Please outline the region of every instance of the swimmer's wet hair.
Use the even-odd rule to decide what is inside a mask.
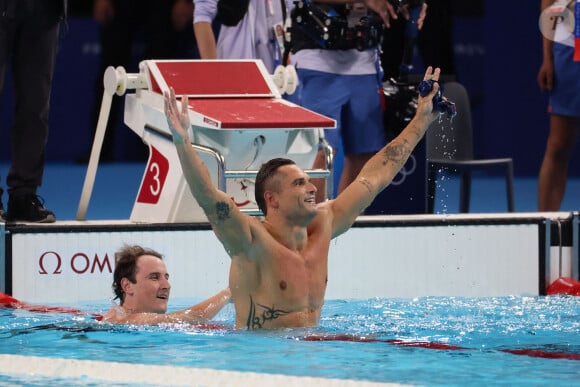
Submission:
[[[121,286],[121,282],[123,278],[126,278],[133,283],[136,283],[137,265],[138,257],[145,255],[151,255],[163,260],[163,255],[151,249],[142,247],[138,245],[124,245],[120,250],[115,253],[115,267],[112,288],[115,295],[114,300],[120,299],[121,306],[124,301],[125,295]]]

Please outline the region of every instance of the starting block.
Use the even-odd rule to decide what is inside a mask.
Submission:
[[[297,80],[292,72],[279,71],[274,75],[269,75],[261,60],[190,60],[186,61],[166,60],[147,60],[140,63],[139,74],[126,74],[122,68],[110,68],[105,72],[104,83],[105,91],[100,116],[105,116],[103,109],[110,109],[110,101],[105,101],[105,96],[122,95],[130,88],[136,91],[125,96],[125,124],[135,132],[149,148],[149,158],[131,214],[130,221],[151,223],[206,222],[207,218],[193,197],[185,180],[164,112],[163,92],[173,87],[177,96],[187,95],[189,99],[190,135],[192,143],[207,167],[216,187],[229,194],[240,209],[251,215],[260,215],[254,196],[255,175],[261,164],[275,157],[291,158],[312,177],[323,177],[332,183],[332,151],[321,136],[322,128],[336,128],[336,121],[301,107],[282,98],[282,93],[294,91]],[[77,218],[83,221],[91,189],[90,174],[91,163],[96,169],[101,141],[98,125]],[[324,148],[326,155],[326,169],[315,170],[311,169],[320,145]],[[327,198],[332,196],[332,184],[328,183]],[[102,131],[106,125],[105,117]]]

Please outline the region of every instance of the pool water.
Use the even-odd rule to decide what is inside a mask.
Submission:
[[[557,296],[553,297],[523,297],[471,298],[429,297],[413,299],[330,300],[325,303],[319,328],[284,329],[269,331],[235,331],[231,329],[234,322],[233,306],[229,305],[215,318],[224,328],[210,330],[181,325],[170,325],[150,327],[112,326],[95,322],[91,318],[60,314],[43,314],[11,309],[0,309],[0,354],[6,354],[120,362],[289,375],[422,385],[427,386],[504,384],[508,385],[577,384],[580,379],[580,297]],[[0,374],[0,385],[42,385],[46,383],[15,374]],[[88,312],[105,312],[109,304],[76,305]],[[171,301],[171,309],[179,309],[200,301],[179,299]],[[50,385],[72,385],[71,381],[52,379]]]

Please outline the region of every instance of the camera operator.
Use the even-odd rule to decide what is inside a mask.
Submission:
[[[337,149],[341,142],[344,150],[344,165],[338,189],[339,193],[354,180],[367,160],[385,145],[386,138],[382,120],[382,75],[379,50],[383,24],[388,28],[393,20],[402,17],[409,20],[409,5],[407,1],[387,0],[367,0],[363,2],[349,1],[303,1],[296,1],[292,13],[291,43],[292,63],[296,66],[300,83],[294,100],[304,107],[337,120],[337,129],[325,130],[325,138],[333,148]],[[322,179],[313,179],[318,189],[317,202],[325,199]],[[423,3],[416,22],[419,29],[425,17],[427,5]],[[324,154],[320,150],[314,168],[322,168],[324,164]]]

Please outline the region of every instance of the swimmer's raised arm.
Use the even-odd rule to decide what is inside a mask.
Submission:
[[[183,96],[180,110],[177,105],[174,89],[170,88],[169,92],[164,92],[165,112],[185,178],[195,199],[203,210],[216,234],[230,255],[237,254],[248,249],[251,242],[250,222],[251,218],[240,211],[229,196],[215,187],[207,169],[192,145],[187,131],[191,126],[188,110],[188,96]]]
[[[415,147],[422,138],[430,124],[437,118],[439,113],[433,110],[432,100],[439,87],[435,81],[433,89],[426,97],[419,97],[417,110],[415,116],[403,131],[394,139],[378,152],[366,163],[357,177],[335,200],[328,202],[333,216],[333,238],[344,232],[351,226],[355,220],[372,202],[378,194],[388,186],[399,171],[404,165]],[[440,68],[434,70],[430,66],[426,71],[424,79],[439,80]]]

